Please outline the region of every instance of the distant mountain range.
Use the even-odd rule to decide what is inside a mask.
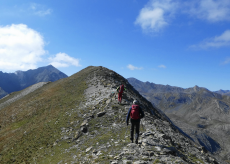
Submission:
[[[215,93],[218,93],[222,95],[226,95],[230,96],[230,90],[222,90],[220,89],[219,91],[215,91]]]
[[[0,97],[1,98],[8,94],[12,92],[19,91],[39,82],[46,82],[50,81],[53,82],[60,79],[68,77],[68,76],[57,69],[51,65],[48,66],[42,67],[41,67],[37,69],[25,71],[17,71],[14,73],[2,73],[4,72],[0,71]]]
[[[156,84],[148,82],[142,82],[134,78],[128,78],[129,83],[148,100],[155,106],[162,111],[180,128],[196,141],[202,145],[208,150],[213,153],[219,153],[223,157],[227,156],[227,154],[230,154],[230,142],[229,138],[230,130],[230,117],[229,113],[230,109],[230,102],[229,91],[220,90],[215,92],[210,91],[205,88],[196,86],[189,88],[185,89],[178,87],[172,87],[174,86]]]

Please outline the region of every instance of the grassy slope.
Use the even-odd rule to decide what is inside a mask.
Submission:
[[[89,67],[68,78],[57,81],[46,85],[40,89],[35,91],[6,107],[0,110],[0,124],[1,128],[0,133],[0,163],[29,163],[35,160],[39,162],[43,161],[48,163],[50,161],[57,162],[61,157],[60,150],[68,146],[64,143],[57,148],[53,149],[53,143],[60,138],[60,129],[69,125],[70,123],[79,119],[77,115],[68,115],[65,113],[79,105],[80,101],[84,101],[83,92],[87,88],[86,81],[86,76],[96,68],[94,67]],[[48,161],[44,161],[47,154],[53,154],[48,159]],[[7,99],[3,99],[0,103],[10,98],[9,96]]]
[[[77,155],[80,160],[85,157],[92,159],[92,156],[85,153],[86,148],[93,146],[92,150],[97,149],[99,145],[104,145],[109,143],[111,146],[96,159],[95,162],[104,163],[109,163],[109,158],[106,154],[110,153],[116,155],[121,149],[125,145],[130,142],[129,138],[125,138],[125,134],[127,134],[127,127],[122,127],[118,129],[111,126],[114,124],[124,123],[124,116],[117,110],[125,110],[125,106],[118,105],[113,105],[112,107],[116,115],[107,116],[102,119],[97,117],[89,121],[89,136],[84,136],[79,145],[79,149],[70,149],[70,147],[75,145],[75,143],[68,140],[60,140],[62,136],[61,132],[61,128],[66,127],[74,127],[74,132],[76,132],[80,129],[80,125],[83,121],[82,115],[87,114],[89,114],[91,109],[77,109],[80,103],[85,101],[83,94],[85,89],[87,88],[86,81],[87,76],[92,72],[96,71],[99,67],[89,67],[68,78],[64,79],[48,84],[19,100],[0,110],[0,123],[1,127],[0,134],[0,163],[57,163],[61,161],[67,163],[73,160],[73,155]],[[104,108],[106,99],[100,105],[98,104],[95,112],[99,112]],[[2,103],[20,92],[16,92],[5,99],[0,101]],[[122,144],[116,145],[111,139],[122,142]],[[100,73],[102,72],[97,72],[97,76],[105,76]],[[59,142],[54,147],[54,143],[59,139]],[[81,115],[79,116],[79,110]],[[68,149],[68,152],[64,151]]]

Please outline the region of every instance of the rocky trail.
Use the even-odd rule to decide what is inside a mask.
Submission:
[[[112,71],[102,67],[100,67],[88,76],[87,81],[88,88],[85,92],[85,98],[77,108],[66,114],[67,115],[76,114],[84,119],[81,121],[70,122],[68,127],[63,127],[61,130],[62,137],[54,143],[54,147],[60,145],[62,140],[72,144],[72,146],[64,150],[63,153],[67,153],[73,150],[71,163],[91,163],[134,164],[144,164],[163,163],[168,164],[179,163],[183,164],[190,163],[208,163],[224,163],[205,150],[204,148],[196,144],[190,139],[185,136],[168,118],[155,108],[132,87],[124,78]],[[146,116],[141,121],[140,133],[141,132],[138,144],[130,143],[130,126],[127,127],[125,120],[128,111],[134,99],[137,99],[144,110]],[[116,87],[121,83],[125,84],[126,92],[124,92],[123,97],[122,104],[117,104],[117,94],[115,91]],[[65,160],[61,160],[59,163],[65,163]]]

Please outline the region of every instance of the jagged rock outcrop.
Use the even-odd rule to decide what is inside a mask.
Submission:
[[[10,117],[2,116],[1,114],[7,111],[16,109],[17,101],[10,105],[5,107],[0,111],[0,123],[3,127],[0,131],[0,137],[4,138],[0,142],[0,155],[0,162],[37,163],[99,163],[97,164],[110,163],[117,164],[124,163],[144,164],[161,163],[205,163],[220,164],[225,163],[205,150],[204,148],[195,143],[189,138],[178,128],[170,120],[163,112],[154,107],[131,86],[128,81],[118,74],[113,71],[103,67],[88,67],[74,75],[61,81],[54,82],[35,91],[27,96],[27,102],[21,100],[27,108],[20,113],[15,114],[14,117],[19,117],[27,111],[32,114],[26,116],[29,126],[25,122],[18,124],[15,118],[13,125]],[[138,100],[146,116],[141,121],[141,136],[138,144],[130,143],[129,136],[129,128],[126,124],[125,121],[128,110],[134,99]],[[116,88],[120,83],[124,84],[127,90],[123,95],[123,99],[121,104],[117,104],[117,97]],[[3,135],[16,134],[18,131],[18,140],[14,140],[15,144],[3,137]],[[11,132],[9,127],[14,127]],[[35,106],[39,106],[38,110]],[[18,128],[19,124],[22,127]]]

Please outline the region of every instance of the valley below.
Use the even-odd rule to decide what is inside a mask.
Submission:
[[[218,156],[227,161],[230,159],[230,136],[229,138],[230,130],[230,117],[229,113],[230,107],[230,97],[227,95],[221,94],[214,92],[209,91],[208,89],[196,86],[190,88],[184,89],[179,87],[175,87],[167,85],[166,86],[147,82],[142,82],[134,78],[129,78],[128,80],[133,87],[136,89],[157,108],[165,113],[170,119],[174,124],[180,128],[187,134],[197,143],[206,148],[210,152]]]

